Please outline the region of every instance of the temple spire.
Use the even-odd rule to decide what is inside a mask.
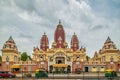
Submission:
[[[45,35],[46,35],[45,31],[44,34]]]
[[[60,20],[59,18],[59,22],[55,31],[54,36],[54,41],[56,45],[55,44],[54,48],[61,48],[59,47],[64,48],[65,48],[65,32]]]
[[[44,50],[42,51],[48,51],[46,50],[50,47],[48,46],[49,44],[48,38],[45,32],[44,33],[41,38],[40,43],[40,49]]]
[[[71,39],[71,47],[73,50],[74,51],[78,50],[79,48],[79,41],[76,34],[75,35],[75,31]]]
[[[11,35],[8,40],[9,41],[14,42],[13,38],[12,37]]]
[[[75,31],[74,34],[75,36]]]
[[[114,43],[110,38],[109,35],[108,37],[104,44],[102,49],[117,49],[115,44]]]
[[[111,42],[111,40],[109,36],[108,37],[106,41],[107,42]]]

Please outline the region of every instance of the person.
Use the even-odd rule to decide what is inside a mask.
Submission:
[[[113,77],[117,77],[117,73],[114,71],[113,70],[112,75]]]
[[[67,71],[67,68],[65,68],[64,72],[66,75]]]

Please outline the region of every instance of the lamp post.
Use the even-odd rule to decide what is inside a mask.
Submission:
[[[84,80],[84,69],[83,71],[83,80]]]
[[[100,70],[98,66],[98,80],[99,80],[99,70]]]
[[[22,80],[23,80],[23,69],[21,67],[22,76]]]
[[[68,65],[66,69],[67,69],[66,72],[68,75],[68,80],[69,78],[69,74],[71,71],[71,70],[70,66],[71,68],[71,62],[68,62]],[[68,71],[69,69],[67,68],[70,68],[70,69],[70,71]]]
[[[52,71],[53,75],[53,80],[54,78],[54,67]]]
[[[81,66],[82,70],[81,68],[82,71],[80,72],[83,72],[83,80],[84,80],[84,71],[85,71],[83,67],[83,61],[84,61],[82,57],[81,62],[82,62]]]

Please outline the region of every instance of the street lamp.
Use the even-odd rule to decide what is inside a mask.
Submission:
[[[84,80],[84,68],[83,70],[83,80]]]
[[[99,74],[100,68],[98,66],[98,80],[99,80]]]

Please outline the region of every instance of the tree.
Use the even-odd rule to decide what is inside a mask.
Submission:
[[[28,56],[26,52],[23,52],[21,55],[21,59],[22,61],[26,61],[28,57]]]
[[[87,63],[89,61],[90,57],[88,56],[86,56]]]
[[[28,59],[31,60],[32,60],[31,56],[28,56]]]
[[[2,57],[0,55],[0,62],[2,62]]]

